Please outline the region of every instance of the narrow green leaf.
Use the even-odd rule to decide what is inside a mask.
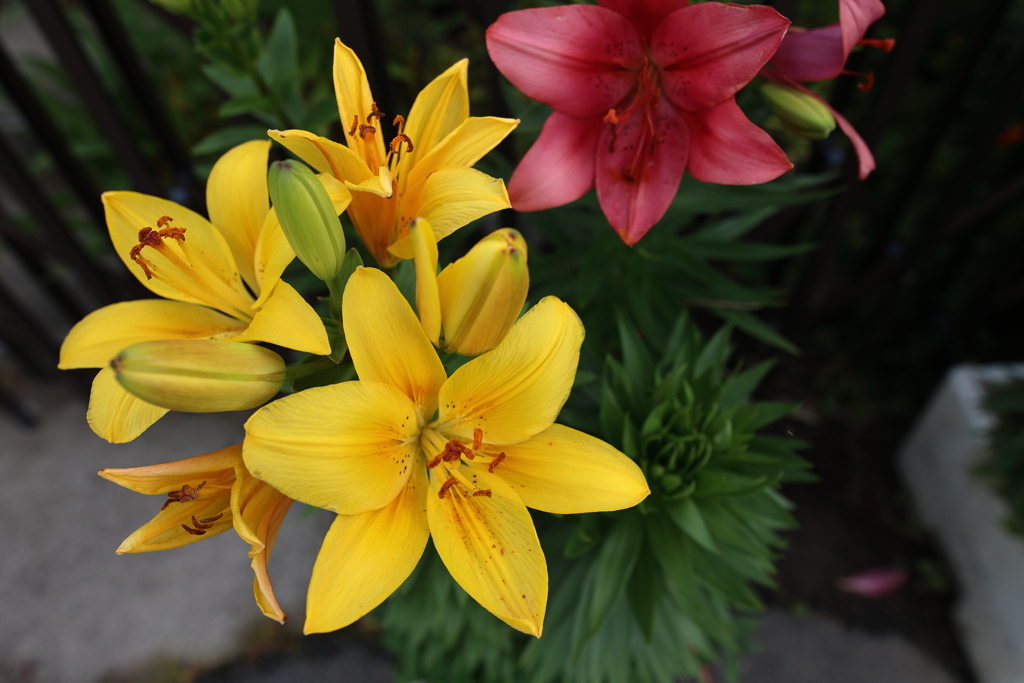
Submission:
[[[719,329],[706,344],[696,359],[694,365],[693,378],[701,378],[710,368],[718,368],[720,372],[730,354],[729,341],[732,327],[727,325]]]
[[[710,310],[721,318],[754,337],[770,345],[797,356],[801,354],[799,348],[759,318],[749,312],[723,308],[711,308]]]
[[[294,82],[298,74],[298,41],[295,24],[291,14],[287,7],[282,7],[278,12],[268,37],[265,48],[256,63],[258,71],[267,84],[276,91],[284,84]]]
[[[749,398],[752,393],[775,364],[775,359],[768,359],[740,373],[731,375],[724,383],[719,401],[722,408],[726,409]]]
[[[615,603],[622,595],[637,563],[643,537],[639,519],[636,515],[632,515],[625,520],[618,522],[605,537],[596,561],[596,571],[593,596],[590,604],[588,632],[591,636],[598,631]]]
[[[665,509],[670,518],[679,528],[685,532],[695,541],[703,547],[712,552],[717,553],[718,549],[703,518],[699,506],[692,498],[686,498],[666,507]]]
[[[656,607],[661,589],[660,571],[657,562],[652,553],[648,543],[644,543],[634,570],[627,587],[627,595],[632,613],[645,639],[649,644],[652,640]]]
[[[217,130],[203,138],[192,147],[192,154],[198,156],[219,152],[223,152],[246,141],[267,139],[267,128],[263,126],[242,125],[244,126],[230,126]]]

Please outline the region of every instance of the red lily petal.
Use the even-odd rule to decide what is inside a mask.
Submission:
[[[679,107],[688,111],[697,111],[718,105],[731,97],[754,78],[782,42],[790,22],[771,7],[760,5],[737,5],[707,2],[679,10],[667,16],[654,33],[651,42],[651,53],[654,61],[662,71],[662,91]]]
[[[538,139],[523,158],[510,179],[508,193],[513,208],[519,211],[536,211],[564,205],[581,197],[594,186],[595,154],[602,124],[602,118],[578,119],[555,112],[549,116]]]
[[[833,79],[842,71],[847,56],[843,51],[841,26],[838,23],[815,29],[789,32],[770,61],[779,73],[796,81],[819,81]]]
[[[639,68],[643,57],[641,40],[635,28],[621,15],[611,10],[591,5],[570,5],[522,10],[503,14],[485,33],[489,53],[496,66],[514,85],[528,96],[551,106],[562,113],[582,118],[603,114],[615,107],[635,88],[637,81],[634,67]]]
[[[840,74],[851,52],[866,33],[871,24],[884,15],[885,9],[880,0],[839,0],[840,22],[823,27],[809,30],[791,30],[771,60],[773,66],[782,74],[796,81],[817,81],[833,79]]]
[[[599,5],[617,12],[627,18],[637,29],[643,37],[649,38],[662,20],[669,14],[688,5],[688,0],[598,0]]]
[[[609,125],[604,129],[598,142],[596,184],[599,202],[608,220],[626,244],[635,244],[664,214],[674,198],[686,164],[690,145],[688,129],[680,114],[667,102],[663,100],[654,110],[642,109],[615,129]]]
[[[698,112],[684,112],[684,117],[689,128],[691,145],[687,169],[695,179],[705,182],[733,185],[745,185],[763,183],[775,178],[793,167],[784,153],[766,132],[748,120],[732,97],[716,107]]]

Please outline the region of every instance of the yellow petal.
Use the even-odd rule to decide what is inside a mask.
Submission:
[[[236,341],[262,341],[297,350],[320,355],[330,354],[330,344],[322,321],[312,308],[293,287],[283,280],[279,280],[274,289],[245,331],[231,340]]]
[[[345,182],[346,188],[353,192],[366,192],[382,198],[390,198],[394,191],[394,177],[390,170],[385,166],[380,166],[379,171],[377,176],[371,176],[360,183]]]
[[[277,533],[293,501],[286,496],[278,494],[269,510],[263,518],[259,533],[264,540],[265,547],[263,551],[256,554],[252,559],[251,566],[255,574],[253,588],[256,601],[264,615],[283,624],[287,618],[276,599],[267,569],[267,566]]]
[[[478,490],[490,491],[491,496],[472,494],[476,491],[461,481],[452,486],[440,498],[443,466],[431,471],[427,508],[429,526],[434,544],[442,560],[457,582],[481,605],[504,622],[525,633],[540,637],[545,613],[548,588],[546,563],[530,514],[512,488],[496,477],[484,472],[461,468],[460,474]]]
[[[277,601],[267,570],[267,563],[281,525],[293,501],[264,482],[252,476],[240,461],[235,468],[236,479],[231,491],[231,508],[234,527],[239,536],[250,544],[251,565],[255,574],[253,588],[256,601],[264,615],[284,624],[286,616]]]
[[[267,185],[267,162],[271,142],[267,140],[255,140],[240,144],[227,152],[213,166],[207,184],[207,205],[211,223],[218,228],[226,240],[243,279],[254,292],[258,290],[253,263],[256,243],[269,208],[269,197]]]
[[[229,500],[229,490],[224,490],[221,495],[208,497],[202,496],[193,502],[183,503],[173,503],[163,510],[158,512],[153,519],[130,535],[117,550],[117,554],[121,554],[160,551],[179,547],[210,538],[232,528],[232,516]],[[182,529],[183,524],[194,529],[192,517],[200,521],[209,519],[212,526],[202,534],[191,534]],[[222,515],[214,520],[217,515]]]
[[[440,389],[439,416],[435,429],[462,441],[472,441],[475,429],[482,429],[484,441],[489,444],[502,445],[522,442],[550,427],[568,396],[574,381],[584,330],[579,318],[569,306],[555,297],[546,297],[513,325],[505,339],[494,349],[459,368]]]
[[[599,439],[556,423],[530,440],[499,449],[506,455],[494,468],[494,474],[512,486],[527,507],[552,513],[567,514],[619,510],[634,506],[648,496],[650,492],[643,473],[635,463],[616,449]],[[472,462],[470,468],[488,470],[489,464]]]
[[[167,339],[228,339],[245,330],[245,323],[208,308],[187,303],[157,299],[114,303],[91,313],[73,327],[61,346],[59,368],[66,369],[104,366],[122,350],[138,342]]]
[[[436,410],[438,390],[446,378],[445,370],[417,318],[393,282],[380,270],[359,267],[349,280],[343,299],[343,324],[354,366],[360,379],[366,382],[382,382],[398,388],[416,404],[420,425],[430,418]]]
[[[294,499],[343,514],[356,514],[385,507],[402,490],[419,453],[415,407],[399,390],[385,384],[365,382],[347,382],[308,390],[275,401],[255,413],[247,422],[244,449],[245,464],[253,475]]]
[[[420,193],[405,193],[399,198],[398,216],[427,218],[433,228],[437,242],[477,218],[511,207],[503,181],[489,176],[475,169],[462,167],[450,167],[437,170],[428,177]],[[390,248],[390,252],[401,258],[412,258],[411,246],[406,235]]]
[[[200,215],[171,201],[138,193],[126,192],[106,192],[102,195],[109,232],[116,252],[124,264],[141,283],[155,293],[166,298],[205,305],[247,321],[252,298],[243,284],[233,257],[224,238],[216,228]],[[153,247],[145,247],[139,254],[164,272],[173,284],[155,277],[148,279],[141,266],[130,258],[131,251],[139,242],[139,231],[144,228],[157,228],[157,222],[164,216],[172,217],[169,226],[184,228],[184,248],[200,282],[180,271]],[[172,243],[167,248],[181,257],[182,248],[169,238],[164,244]]]
[[[158,465],[119,469],[108,468],[100,471],[99,476],[136,492],[149,495],[158,495],[181,489],[183,485],[187,484],[196,489],[205,480],[206,484],[200,491],[200,497],[210,496],[215,491],[230,488],[236,466],[242,463],[242,445],[238,444],[227,448],[191,458]]]
[[[329,173],[340,181],[350,181],[358,184],[374,175],[363,159],[346,146],[302,130],[268,130],[268,135],[280,143],[319,172]]]
[[[374,102],[364,68],[355,53],[336,38],[333,70],[334,84],[341,126],[346,133],[346,143],[353,140],[348,134],[354,123],[378,125],[376,121],[371,122],[367,118],[373,109]],[[376,159],[384,159],[384,148],[381,135],[375,136]],[[361,150],[363,145],[356,132],[355,147]],[[374,154],[371,152],[362,158],[368,158]]]
[[[426,155],[419,157],[415,166],[411,168],[406,186],[411,191],[416,191],[432,172],[440,168],[451,166],[471,167],[512,132],[519,123],[517,119],[507,119],[495,117],[469,117]]]
[[[93,382],[87,414],[87,419],[90,426],[97,435],[112,443],[125,443],[133,440],[165,414],[169,410],[145,402],[128,392],[118,382],[114,372],[108,365],[98,372]]]
[[[304,629],[305,634],[335,631],[352,623],[377,606],[400,586],[412,572],[424,550],[429,534],[426,517],[427,479],[423,465],[416,465],[404,490],[387,507],[353,516],[339,515],[328,532],[315,564],[308,590],[306,623]]]
[[[469,105],[467,83],[468,59],[462,59],[433,80],[418,95],[408,116],[405,132],[414,143],[414,151],[403,154],[400,164],[402,170],[411,169],[440,142],[465,121],[469,114]]]
[[[416,277],[416,304],[422,328],[433,345],[437,345],[440,334],[441,322],[441,308],[437,278],[437,265],[438,255],[436,242],[430,225],[425,219],[414,219],[410,225],[410,238],[413,245]]]
[[[395,214],[398,198],[384,199],[369,192],[353,192],[352,201],[348,209],[348,215],[361,239],[382,269],[395,265],[400,260],[389,254],[388,247],[394,241],[395,229]],[[412,258],[411,249],[408,258]]]

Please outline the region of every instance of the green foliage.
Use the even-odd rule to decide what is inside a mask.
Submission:
[[[550,683],[667,683],[698,674],[700,665],[742,652],[753,614],[763,608],[753,586],[772,586],[773,561],[781,543],[777,532],[793,525],[789,502],[777,491],[782,481],[808,481],[807,463],[796,454],[805,444],[789,437],[757,433],[790,412],[796,405],[751,400],[751,394],[771,368],[771,362],[729,369],[731,329],[724,327],[707,340],[685,313],[667,332],[643,329],[643,337],[624,314],[617,315],[618,354],[605,357],[600,382],[581,373],[567,412],[574,426],[601,436],[639,463],[653,492],[640,506],[622,512],[566,516],[533,513],[550,571],[550,595],[543,638],[533,640],[511,630],[466,597],[430,551],[406,586],[381,609],[386,640],[400,655],[400,673],[409,679],[425,677],[436,683],[467,681]]]
[[[1003,386],[992,389],[984,404],[985,409],[997,417],[999,423],[989,436],[991,459],[976,468],[975,473],[987,481],[1009,506],[1010,514],[1004,522],[1013,533],[1024,536],[1024,379],[1015,379]]]

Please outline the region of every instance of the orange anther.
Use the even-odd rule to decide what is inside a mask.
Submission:
[[[174,219],[168,216],[163,216],[158,219],[156,224],[158,228],[161,228],[168,223]]]
[[[392,125],[398,128],[398,133],[402,133],[405,123],[405,118],[401,115],[396,115],[393,121]]]
[[[448,489],[455,485],[457,480],[453,478],[445,481],[441,486],[438,495],[439,499],[443,499],[447,493]]]
[[[603,123],[607,123],[609,124],[616,125],[620,122],[615,109],[609,109],[607,113],[603,119]]]
[[[863,39],[858,42],[857,45],[862,46],[874,47],[888,53],[894,48],[896,41],[893,37],[888,39]]]
[[[371,123],[371,119],[375,118],[379,119],[384,117],[386,115],[378,109],[376,101],[371,104],[371,112],[367,116],[367,123]]]
[[[193,501],[197,499],[200,491],[207,482],[204,479],[197,487],[193,488],[187,484],[183,485],[180,490],[172,491],[168,493],[168,499],[164,503],[160,510],[166,509],[171,503],[176,502],[184,503]]]
[[[180,526],[187,532],[192,535],[203,535],[215,524],[213,523],[222,517],[224,513],[220,513],[212,517],[199,520],[194,516],[191,517],[192,524],[196,528],[191,528],[184,524]]]
[[[493,473],[500,463],[506,458],[506,453],[502,452],[488,465],[488,472]]]
[[[444,453],[442,455],[442,459],[446,462],[453,462],[459,460],[463,452],[463,445],[457,440],[451,440],[446,444]]]
[[[426,466],[431,469],[434,468],[440,464],[444,457],[444,453],[442,453],[433,458],[427,462]]]
[[[473,450],[478,450],[482,447],[483,441],[483,433],[482,429],[476,428],[473,433],[474,438],[473,443]]]
[[[348,132],[349,137],[354,137],[359,126],[358,119],[358,115],[354,115],[352,125]]]
[[[492,491],[488,489],[484,489],[482,490],[478,490],[473,493],[474,498],[475,497],[483,496],[488,498],[492,497]]]

